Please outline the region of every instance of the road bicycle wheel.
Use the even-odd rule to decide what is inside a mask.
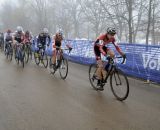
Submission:
[[[32,53],[31,44],[29,47],[29,57],[32,61]]]
[[[36,52],[34,52],[34,58],[36,65],[39,65],[40,62],[40,58],[38,53]]]
[[[56,70],[56,66],[53,65],[52,61],[52,57],[50,57],[49,64],[49,66],[51,74],[53,74],[54,75],[57,69]]]
[[[128,97],[129,93],[129,83],[127,77],[121,70],[117,69],[116,69],[111,73],[110,78],[110,83],[111,89],[113,93],[113,95],[118,99],[116,100],[122,101],[126,99]]]
[[[94,89],[98,91],[100,87],[100,86],[97,85],[98,81],[98,79],[96,77],[97,65],[95,64],[91,64],[89,68],[89,80],[91,85]]]
[[[28,63],[29,57],[29,48],[26,44],[25,49],[25,63]]]
[[[47,54],[44,54],[42,57],[42,62],[44,67],[47,68],[48,66],[48,58]]]
[[[10,46],[12,45],[9,45],[8,50],[8,58],[11,62],[12,61],[13,51],[12,47]]]
[[[24,62],[25,62],[23,57],[21,60],[22,67],[24,68]]]
[[[9,48],[6,44],[5,50],[4,48],[4,53],[7,59],[9,58]]]
[[[15,60],[18,65],[19,63],[19,53],[17,48],[15,51]]]
[[[59,70],[59,72],[62,79],[66,79],[66,78],[68,74],[68,60],[63,58],[63,56],[61,60],[60,59],[58,64]]]
[[[23,68],[24,68],[25,56],[25,51],[21,50],[20,51],[19,55],[20,53],[19,57],[20,55],[20,61]]]

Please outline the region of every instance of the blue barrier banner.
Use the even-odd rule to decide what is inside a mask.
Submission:
[[[160,46],[153,46],[149,45],[149,46],[138,44],[128,44],[123,43],[119,44],[120,48],[126,53],[127,58],[126,63],[122,65],[120,64],[118,64],[118,68],[119,67],[127,74],[135,77],[144,79],[148,79],[155,82],[160,83],[160,77],[159,79],[160,73]],[[69,44],[73,48],[70,54],[69,55],[66,51],[65,56],[71,61],[83,64],[88,64],[96,63],[93,47],[94,45],[94,41],[82,40],[64,40],[62,45],[64,48],[66,44]],[[49,47],[49,48],[46,49],[46,51],[48,55],[52,55],[53,49],[52,40]],[[116,53],[114,54],[118,54],[115,48],[111,43],[108,47]],[[36,40],[35,38],[33,50],[35,50],[37,49],[36,44]]]

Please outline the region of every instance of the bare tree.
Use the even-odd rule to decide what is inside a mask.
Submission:
[[[94,1],[84,0],[82,1],[80,1],[81,6],[84,13],[86,17],[86,20],[90,22],[88,23],[91,23],[93,27],[92,29],[95,33],[96,38],[99,34],[105,27],[106,26],[105,21],[106,20],[104,16],[105,14],[105,12],[103,8],[102,10],[100,3],[98,1]]]
[[[15,29],[17,25],[21,25],[26,30],[30,30],[36,34],[40,32],[44,27],[48,27],[51,33],[55,33],[58,28],[63,28],[66,38],[74,38],[78,37],[79,38],[84,37],[89,39],[93,39],[101,33],[108,27],[112,26],[117,28],[117,34],[120,40],[126,42],[133,43],[146,40],[147,45],[151,37],[152,43],[156,43],[160,42],[160,35],[159,37],[160,31],[160,5],[159,0],[135,0],[137,1],[131,0],[65,0],[61,1],[53,0],[18,0],[17,4],[14,0],[7,0],[1,5],[0,14],[0,27],[5,30],[8,28]]]
[[[149,0],[149,4],[148,17],[148,22],[146,36],[146,43],[148,46],[149,39],[150,27],[151,23],[151,19],[152,5],[152,1],[154,0]]]

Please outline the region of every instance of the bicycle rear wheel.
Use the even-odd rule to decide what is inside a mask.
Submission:
[[[127,77],[121,70],[117,69],[116,68],[110,76],[110,83],[111,89],[113,93],[113,94],[116,98],[117,100],[122,101],[126,99],[128,97],[129,93],[129,83]]]
[[[98,81],[98,79],[94,76],[96,76],[97,66],[96,64],[91,64],[89,68],[89,80],[92,87],[97,91],[99,90],[100,86],[97,85]]]
[[[59,61],[58,65],[59,63],[58,67],[59,65],[59,71],[60,75],[63,80],[66,79],[66,78],[68,74],[68,60],[63,58],[63,56],[61,61]]]

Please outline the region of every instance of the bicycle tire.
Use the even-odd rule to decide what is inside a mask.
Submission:
[[[44,54],[42,57],[42,62],[44,67],[47,68],[48,66],[48,58],[47,54]]]
[[[28,63],[29,59],[29,48],[26,44],[25,51],[25,63]]]
[[[59,71],[61,79],[65,80],[68,74],[68,60],[63,58],[62,56],[62,58],[59,62],[61,63],[57,63],[60,65],[58,65],[59,69]],[[65,75],[63,75],[62,71],[64,68],[63,64],[64,65],[66,66],[66,72],[63,74]]]
[[[127,77],[123,72],[124,71],[118,70],[120,69],[116,69],[111,73],[110,78],[110,84],[113,95],[115,96],[117,100],[122,101],[126,99],[128,97],[129,93],[129,83]],[[119,88],[120,93],[122,92],[123,93],[120,89],[122,89],[122,88],[124,86],[125,84],[125,88],[126,90],[123,95],[124,96],[120,96],[117,91]],[[117,87],[118,86],[120,86],[121,85],[122,87]],[[116,83],[115,85],[113,84]],[[123,83],[124,85],[121,84]],[[123,82],[122,80],[123,78]],[[120,81],[117,81],[118,80]]]
[[[25,58],[25,52],[26,51],[22,50],[20,52],[20,61],[22,65],[23,69],[24,68]]]
[[[52,56],[49,61],[49,64],[50,72],[53,76],[54,75],[56,71],[57,70],[55,66],[53,66],[52,61]]]
[[[12,61],[13,51],[12,47],[10,45],[9,48],[9,53],[8,51],[9,55],[9,60]]]
[[[97,86],[97,84],[98,80],[93,77],[94,76],[97,69],[97,65],[95,64],[91,64],[89,67],[89,79],[90,83],[94,90],[95,89],[97,92],[99,90],[100,86]],[[93,70],[92,71],[92,69],[93,69]]]

